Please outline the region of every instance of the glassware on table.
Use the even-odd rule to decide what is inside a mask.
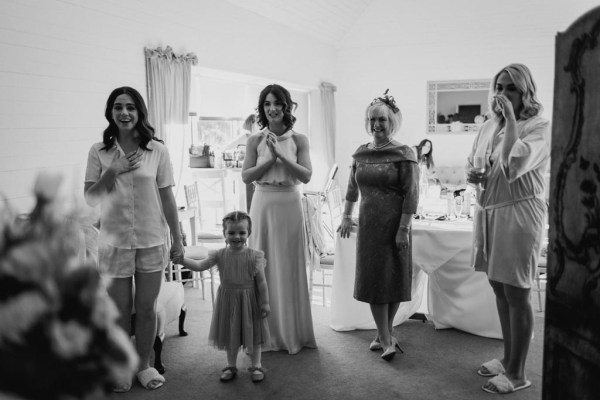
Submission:
[[[463,203],[463,199],[461,195],[459,195],[454,197],[453,206],[453,212],[456,219],[458,219],[460,216],[462,212]]]
[[[472,160],[472,164],[471,171],[477,174],[478,176],[483,177],[486,171],[486,168],[485,157],[481,156],[473,156]],[[484,188],[481,182],[480,182],[475,185],[476,188],[480,190],[484,190]]]

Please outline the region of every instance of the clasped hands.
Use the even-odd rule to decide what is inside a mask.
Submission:
[[[271,132],[269,132],[266,137],[266,142],[274,158],[273,157],[273,162],[275,162],[277,158],[281,158],[282,157],[282,153],[278,142],[278,136]]]

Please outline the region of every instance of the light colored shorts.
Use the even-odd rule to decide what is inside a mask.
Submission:
[[[115,278],[126,278],[134,276],[135,273],[149,273],[160,272],[164,270],[169,260],[169,251],[166,244],[148,248],[130,249],[117,248],[109,245],[104,244],[99,247],[98,253],[100,273],[105,276]]]

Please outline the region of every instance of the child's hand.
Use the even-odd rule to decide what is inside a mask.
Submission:
[[[261,314],[262,318],[266,318],[270,313],[270,306],[267,302],[266,304],[261,304]]]

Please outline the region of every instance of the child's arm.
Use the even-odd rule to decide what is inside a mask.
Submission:
[[[256,281],[259,293],[259,297],[261,301],[261,305],[260,305],[263,318],[267,317],[270,313],[269,297],[267,284],[265,275],[263,269],[258,269],[255,276]]]
[[[184,257],[182,262],[181,263],[184,267],[193,271],[197,271],[199,272],[207,270],[212,266],[211,258],[209,257],[202,260],[196,260],[185,257]]]

